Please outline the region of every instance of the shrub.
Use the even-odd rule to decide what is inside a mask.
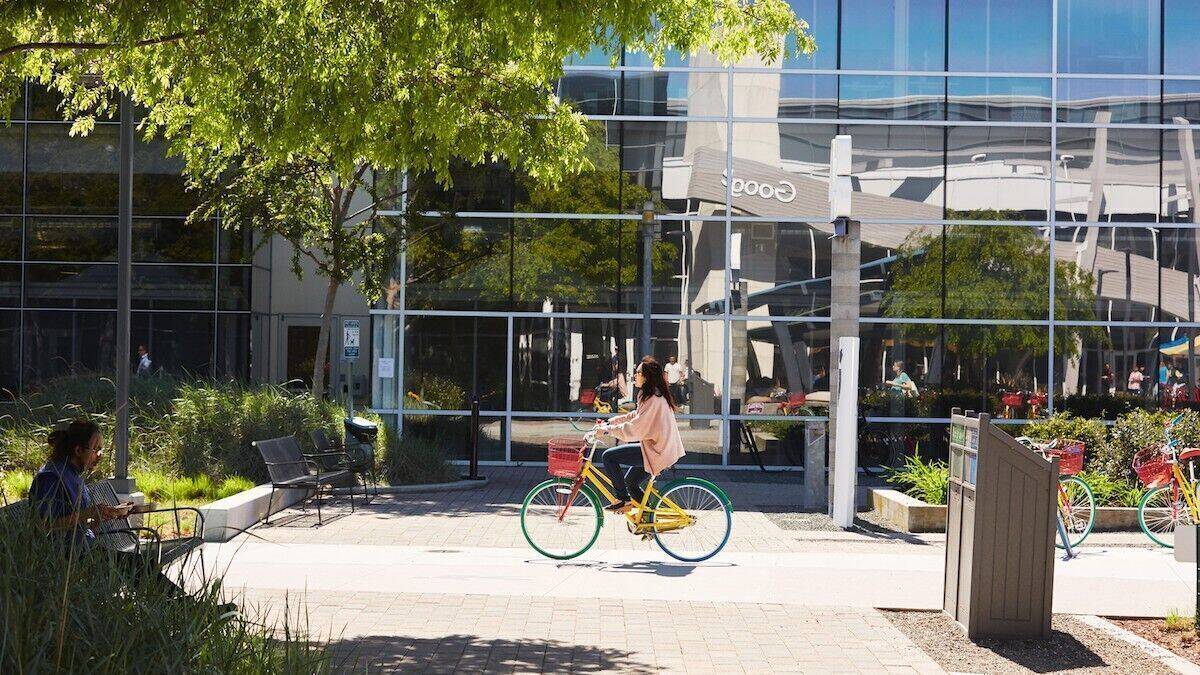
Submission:
[[[1129,504],[1130,495],[1135,495],[1140,501],[1141,488],[1127,479],[1114,477],[1106,473],[1096,470],[1090,470],[1079,473],[1078,477],[1088,483],[1091,488],[1098,506],[1109,506],[1113,507],[1128,506],[1137,506],[1137,502]]]
[[[460,478],[458,469],[448,461],[447,444],[439,437],[426,437],[411,432],[399,437],[391,426],[385,426],[381,430],[386,449],[382,461],[383,472],[389,484],[397,485],[448,482]]]
[[[60,540],[46,537],[45,531],[25,518],[0,518],[0,593],[5,620],[0,623],[0,672],[93,672],[100,673],[165,672],[312,673],[337,667],[321,645],[312,643],[288,624],[288,611],[282,613],[281,623],[264,626],[244,617],[219,615],[219,581],[212,580],[186,599],[173,599],[150,577],[138,583],[127,583],[105,550],[71,559],[64,555]],[[66,588],[69,592],[46,592]]]
[[[451,409],[460,408],[467,404],[465,390],[449,378],[428,373],[414,373],[410,375],[407,390],[417,394],[428,404],[436,408],[445,409]],[[419,407],[419,403],[410,399],[406,404]]]
[[[926,462],[920,457],[919,450],[912,455],[905,457],[905,463],[901,468],[887,468],[887,481],[902,488],[904,493],[930,504],[942,505],[947,503],[949,482],[948,466],[945,461],[937,460]]]
[[[1068,412],[1059,412],[1046,419],[1035,421],[1023,427],[1020,434],[1034,438],[1049,440],[1064,438],[1082,441],[1086,449],[1085,461],[1090,465],[1095,463],[1095,458],[1103,454],[1108,434],[1106,426],[1101,420],[1077,417]]]
[[[1098,456],[1099,469],[1110,476],[1131,480],[1134,476],[1131,466],[1133,455],[1139,450],[1156,443],[1164,442],[1164,425],[1177,414],[1184,416],[1174,428],[1173,435],[1185,446],[1194,446],[1200,443],[1200,414],[1190,410],[1181,413],[1169,411],[1149,412],[1138,410],[1119,417],[1111,429],[1109,442]]]
[[[0,475],[0,491],[2,495],[1,504],[6,502],[10,503],[27,497],[28,492],[33,476],[32,472],[18,469],[7,471]]]
[[[1171,610],[1164,619],[1164,626],[1166,631],[1171,632],[1181,632],[1194,630],[1196,626],[1194,617],[1180,614],[1177,610]]]

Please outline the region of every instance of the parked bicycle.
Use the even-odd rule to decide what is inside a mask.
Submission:
[[[1089,484],[1077,475],[1082,471],[1086,447],[1083,442],[1071,439],[1055,439],[1051,441],[1041,441],[1022,436],[1015,440],[1048,458],[1059,457],[1059,476],[1057,505],[1059,517],[1066,531],[1069,544],[1073,548],[1079,546],[1093,530],[1096,512],[1095,496]],[[1064,548],[1061,541],[1056,540],[1056,547]]]
[[[586,552],[597,540],[604,521],[603,504],[617,501],[611,491],[612,481],[592,462],[598,443],[595,431],[587,431],[582,438],[551,439],[548,444],[548,472],[552,477],[532,489],[524,499],[520,514],[522,533],[529,544],[542,555],[559,560],[574,558]],[[732,525],[732,506],[727,495],[712,482],[692,477],[673,479],[659,489],[651,476],[640,502],[634,502],[632,509],[623,515],[630,533],[654,540],[663,551],[672,557],[685,562],[699,562],[715,556],[728,542]]]
[[[1179,442],[1170,435],[1172,430],[1184,415],[1177,415],[1164,428],[1165,443],[1152,445],[1135,453],[1133,460],[1133,468],[1139,479],[1148,490],[1138,507],[1138,519],[1143,532],[1153,541],[1163,547],[1173,547],[1174,533],[1177,526],[1195,524],[1199,521],[1198,514],[1194,459],[1200,458],[1200,448],[1179,448]],[[1182,463],[1187,463],[1188,469],[1186,473],[1182,469]]]

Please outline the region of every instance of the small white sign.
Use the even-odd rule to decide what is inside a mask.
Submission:
[[[382,357],[377,359],[377,369],[378,377],[382,379],[387,379],[394,378],[395,362],[393,358],[384,358]]]
[[[360,335],[360,320],[356,319],[345,319],[343,323],[343,359],[348,360],[355,360],[359,357]]]

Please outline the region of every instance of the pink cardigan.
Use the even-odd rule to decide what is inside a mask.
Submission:
[[[610,419],[608,430],[617,439],[627,442],[640,442],[645,470],[655,476],[678,461],[685,454],[674,412],[661,395],[655,395],[646,400],[640,401],[636,410]]]

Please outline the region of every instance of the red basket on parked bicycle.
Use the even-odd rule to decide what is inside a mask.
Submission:
[[[1054,447],[1050,447],[1045,450],[1046,457],[1058,457],[1060,461],[1059,470],[1059,475],[1073,475],[1082,471],[1085,453],[1085,444],[1081,441],[1069,439],[1061,439]]]
[[[1170,483],[1172,476],[1172,470],[1168,455],[1160,445],[1155,445],[1138,451],[1133,457],[1133,469],[1144,486],[1148,488],[1156,488]]]
[[[580,438],[553,438],[548,443],[548,463],[547,470],[550,475],[558,477],[573,478],[578,476],[582,467],[584,443]]]
[[[1021,392],[1004,392],[1001,397],[1002,402],[1005,406],[1016,407],[1021,406],[1024,402],[1024,397]]]

